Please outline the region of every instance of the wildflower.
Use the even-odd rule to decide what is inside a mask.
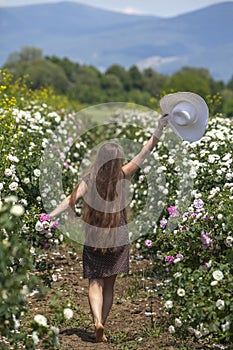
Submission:
[[[170,216],[168,217],[173,218],[180,216],[179,215],[179,213],[175,206],[170,206],[169,208],[168,206],[168,211]]]
[[[221,273],[223,272],[219,270],[215,270],[212,274],[213,278],[217,281],[219,281],[223,279],[224,277],[223,273]]]
[[[63,311],[64,316],[66,320],[70,320],[73,316],[73,310],[72,310],[69,308],[65,308]]]
[[[167,220],[163,217],[160,222],[160,226],[163,230],[165,228],[167,224]]]
[[[183,297],[185,294],[185,290],[182,288],[178,288],[177,292],[178,296]]]
[[[34,321],[40,325],[46,327],[47,325],[47,321],[46,317],[40,314],[38,314],[34,317]]]
[[[146,241],[145,239],[145,243],[144,241],[146,247],[148,248],[152,248],[153,244],[152,240],[148,239]]]

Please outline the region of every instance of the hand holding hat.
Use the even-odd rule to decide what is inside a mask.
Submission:
[[[204,134],[207,126],[209,113],[208,107],[206,103],[203,98],[196,94],[189,92],[178,92],[164,96],[160,101],[160,107],[164,115],[167,114],[168,122],[171,127],[176,134],[181,138],[186,141],[190,141],[191,142],[199,140]]]

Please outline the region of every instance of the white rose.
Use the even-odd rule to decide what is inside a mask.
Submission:
[[[233,237],[231,236],[227,236],[225,241],[225,245],[228,247],[232,247],[233,241]]]
[[[45,228],[45,230],[49,228],[50,225],[49,222],[45,221],[42,222],[43,228],[44,230]]]
[[[47,325],[47,321],[46,317],[40,314],[38,314],[34,317],[34,321],[40,325],[46,327]]]
[[[12,191],[13,191],[17,190],[18,186],[18,183],[17,182],[13,182],[9,185],[9,189]]]
[[[41,173],[39,169],[35,169],[33,172],[36,177],[40,177],[40,173]]]
[[[64,316],[66,320],[68,320],[72,318],[73,316],[73,311],[69,308],[65,308],[63,311]]]
[[[0,192],[2,190],[4,186],[2,182],[0,182]]]
[[[59,333],[59,328],[54,326],[51,326],[50,328],[52,332],[56,335],[60,334]]]
[[[30,183],[30,179],[29,178],[25,178],[24,177],[23,182],[26,184]]]
[[[215,280],[211,282],[210,285],[213,286],[217,285],[218,283],[219,282]]]
[[[24,211],[24,210],[23,206],[19,205],[15,204],[17,205],[13,205],[10,211],[11,214],[18,217],[22,215],[23,215]]]
[[[38,345],[39,343],[39,338],[36,331],[35,330],[32,334],[32,338],[34,345]]]
[[[228,331],[230,328],[230,323],[228,320],[226,323],[221,325],[221,327],[223,331],[224,332]]]
[[[173,301],[169,300],[165,302],[165,306],[168,310],[169,309],[173,307]]]
[[[16,156],[12,156],[10,153],[7,157],[7,160],[11,160],[10,161],[18,163],[19,161],[19,160]]]
[[[177,293],[179,296],[183,297],[185,294],[185,290],[182,288],[178,288]]]
[[[199,338],[203,335],[202,334],[200,331],[196,330],[194,330],[194,333],[197,338]]]
[[[216,306],[219,310],[223,310],[225,306],[224,300],[218,299],[216,302]]]
[[[223,273],[221,273],[223,272],[219,270],[215,270],[212,274],[214,279],[217,281],[219,281],[223,279],[224,277]]]
[[[217,217],[220,221],[223,217],[223,215],[222,214],[218,214]]]
[[[232,179],[233,177],[233,173],[228,173],[224,176],[226,176],[226,178],[228,181]]]
[[[35,226],[36,231],[40,231],[39,232],[43,230],[44,229],[43,224],[39,221],[38,220]]]
[[[175,324],[177,327],[181,327],[182,326],[182,322],[179,318],[175,318]]]
[[[7,176],[11,176],[12,174],[12,170],[8,168],[6,170],[5,168],[4,174]]]
[[[172,325],[170,325],[168,329],[169,333],[174,334],[175,332],[175,327]]]

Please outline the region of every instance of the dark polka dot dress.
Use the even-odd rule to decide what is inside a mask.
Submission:
[[[101,249],[96,249],[88,245],[84,245],[83,252],[83,277],[86,278],[91,279],[108,277],[116,274],[125,273],[129,273],[129,260],[130,248],[128,230],[122,213],[121,222],[119,223],[123,226],[119,226],[117,234],[122,237],[122,242],[125,244],[118,246],[115,252],[111,249],[107,249],[106,252],[102,252]],[[88,177],[83,179],[88,185]],[[127,244],[124,243],[128,242]]]

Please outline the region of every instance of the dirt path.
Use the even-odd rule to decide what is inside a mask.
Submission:
[[[102,343],[96,344],[93,338],[93,328],[87,296],[88,290],[88,281],[82,278],[82,266],[81,253],[67,246],[63,246],[55,251],[49,253],[45,258],[50,270],[51,275],[54,281],[51,286],[51,289],[44,299],[38,299],[37,294],[28,300],[30,309],[30,315],[31,319],[38,313],[45,315],[52,324],[58,326],[60,330],[58,337],[61,345],[60,350],[107,349],[127,349],[131,350],[138,349],[145,349],[176,350],[180,348],[175,345],[175,339],[168,333],[161,332],[161,327],[165,316],[160,309],[160,304],[153,291],[155,287],[154,282],[147,277],[147,272],[151,266],[151,262],[147,260],[138,261],[132,256],[130,274],[118,276],[116,282],[114,303],[106,325],[106,333],[108,340],[107,344]],[[60,321],[58,315],[64,307],[69,307],[74,311],[74,315],[72,319],[68,321]],[[40,345],[37,350],[45,350]],[[191,350],[191,346],[186,348]]]

